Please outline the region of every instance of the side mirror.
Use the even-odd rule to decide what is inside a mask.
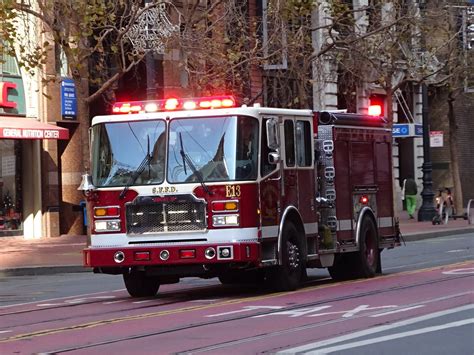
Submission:
[[[280,160],[280,154],[276,152],[270,152],[268,155],[268,162],[271,164],[276,165]]]
[[[273,118],[266,121],[267,139],[267,145],[270,149],[274,150],[278,149],[280,144],[279,137],[278,121],[274,118]]]

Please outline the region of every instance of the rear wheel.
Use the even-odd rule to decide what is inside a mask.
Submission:
[[[347,253],[338,255],[333,266],[328,268],[329,273],[334,280],[346,280],[358,278],[370,278],[381,272],[380,253],[378,246],[378,236],[375,224],[370,217],[365,217],[362,222],[359,239],[359,250],[356,252]]]
[[[300,285],[305,269],[304,262],[304,258],[301,239],[297,230],[293,223],[289,222],[285,224],[282,233],[282,265],[275,267],[268,271],[268,280],[272,288],[278,291],[287,291],[296,289]]]
[[[380,261],[380,251],[378,245],[378,233],[373,219],[369,217],[364,217],[360,230],[359,241],[359,251],[355,253],[355,269],[358,277],[362,277],[369,278],[375,276],[379,269]]]
[[[160,286],[159,278],[155,277],[146,276],[145,272],[132,269],[124,273],[123,276],[125,286],[130,296],[135,297],[150,297],[155,296]]]

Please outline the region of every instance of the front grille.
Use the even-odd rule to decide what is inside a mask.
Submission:
[[[149,199],[143,201],[137,201],[126,205],[126,213],[127,233],[132,234],[156,233],[163,232],[202,231],[206,229],[206,210],[204,202],[191,200],[170,202],[150,202]]]

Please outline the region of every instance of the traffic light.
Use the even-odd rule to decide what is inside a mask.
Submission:
[[[369,97],[369,103],[368,114],[372,116],[384,116],[385,112],[385,97],[384,95],[374,94]]]

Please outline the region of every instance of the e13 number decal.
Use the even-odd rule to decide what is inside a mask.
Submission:
[[[226,185],[226,197],[230,198],[239,197],[241,196],[241,189],[240,185]]]

